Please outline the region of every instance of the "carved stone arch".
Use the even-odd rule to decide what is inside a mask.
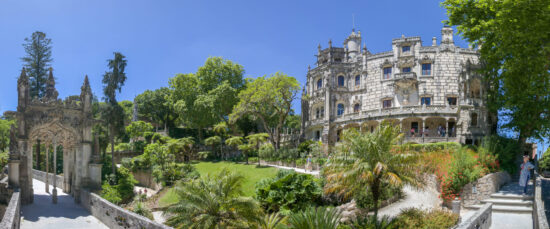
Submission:
[[[82,139],[81,134],[71,126],[64,125],[58,121],[54,121],[56,122],[47,123],[36,126],[31,127],[29,137],[30,142],[34,142],[39,139],[46,144],[53,144],[54,142],[58,145],[62,145],[66,148],[73,149],[81,143]]]

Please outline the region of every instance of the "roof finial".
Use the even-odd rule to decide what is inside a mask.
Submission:
[[[355,30],[355,22],[354,15],[352,12],[352,32],[356,31]]]

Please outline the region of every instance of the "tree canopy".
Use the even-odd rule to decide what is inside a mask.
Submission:
[[[504,118],[503,126],[519,133],[520,143],[531,137],[541,139],[550,135],[550,11],[550,1],[544,0],[504,0],[500,1],[486,0],[446,0],[441,4],[446,8],[449,19],[447,23],[451,25],[456,25],[459,33],[476,47],[478,47],[481,55],[482,66],[481,71],[489,85],[488,97],[489,107],[493,113],[500,112]]]
[[[31,97],[36,97],[40,98],[45,95],[46,87],[45,87],[48,70],[51,66],[50,64],[53,60],[51,56],[52,54],[51,50],[52,48],[51,43],[51,39],[47,38],[45,33],[39,31],[35,31],[30,38],[25,38],[25,42],[23,45],[26,55],[26,56],[20,59],[24,62],[24,67],[29,78],[30,82],[30,93]]]
[[[234,108],[231,117],[234,121],[245,115],[251,115],[255,118],[260,120],[264,128],[267,132],[274,147],[278,149],[280,145],[280,138],[281,130],[288,116],[292,109],[292,103],[300,89],[300,85],[296,79],[283,73],[278,72],[268,77],[259,77],[256,79],[248,81],[246,88],[239,93],[239,102]]]

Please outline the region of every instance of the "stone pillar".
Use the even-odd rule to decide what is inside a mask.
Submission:
[[[46,193],[49,193],[49,162],[49,149],[50,145],[46,145],[46,172],[45,183],[45,187]]]
[[[37,139],[36,152],[36,169],[38,170],[42,169],[40,167],[40,157],[41,143],[40,139]]]
[[[422,128],[421,126],[422,130],[421,128],[422,138],[422,142],[424,142],[425,132],[424,133],[425,129],[425,118],[422,118]]]
[[[10,186],[13,187],[20,187],[19,174],[19,170],[20,160],[18,159],[11,159],[9,160],[8,169],[9,173],[8,174],[8,181]]]
[[[446,136],[445,134],[446,139],[447,143],[449,138],[450,133],[449,126],[449,122],[448,118],[445,119],[446,125],[445,130]]]
[[[54,139],[54,141],[53,148],[54,146],[53,155],[54,153],[53,162],[54,166],[53,167],[53,182],[52,180],[53,185],[53,189],[52,202],[55,204],[57,204],[57,195],[56,178],[56,171],[57,165],[56,161],[57,157],[57,145],[55,141]]]

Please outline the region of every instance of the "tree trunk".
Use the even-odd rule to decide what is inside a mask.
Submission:
[[[110,141],[111,145],[112,161],[112,173],[114,178],[114,182],[115,184],[117,183],[116,170],[115,158],[114,143],[114,132],[113,128],[111,128]]]
[[[379,219],[377,218],[378,214],[378,210],[379,206],[378,207],[379,193],[379,181],[375,181],[372,186],[373,203],[374,205],[374,215],[375,219]]]

